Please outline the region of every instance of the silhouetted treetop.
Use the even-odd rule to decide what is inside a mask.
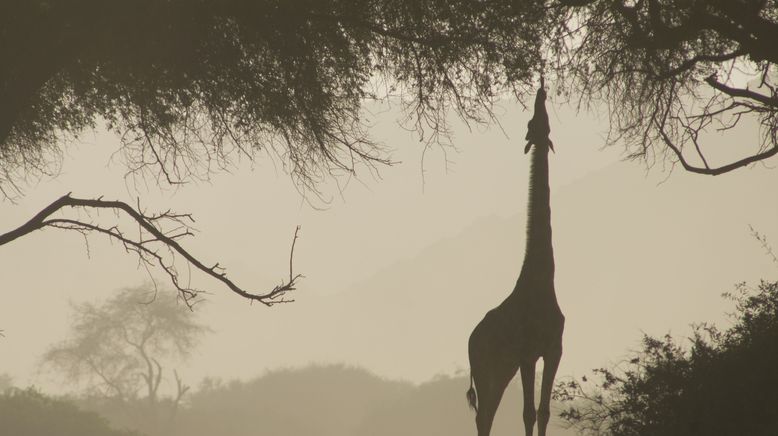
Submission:
[[[62,436],[143,436],[135,431],[113,429],[104,418],[95,413],[82,410],[75,405],[63,399],[53,398],[45,395],[31,388],[24,390],[12,389],[0,395],[0,419],[3,433],[10,435],[27,435],[32,436],[56,434]]]
[[[204,177],[237,154],[252,156],[260,149],[276,154],[305,187],[332,170],[352,171],[360,163],[388,162],[388,156],[367,135],[360,105],[367,99],[400,96],[413,125],[431,139],[445,129],[440,117],[449,108],[468,118],[483,118],[496,96],[507,90],[524,97],[534,74],[542,69],[571,95],[590,101],[607,101],[610,106],[612,142],[625,141],[632,157],[654,160],[668,157],[691,171],[716,175],[778,153],[778,100],[775,63],[778,58],[778,3],[770,0],[712,1],[623,0],[431,1],[325,0],[145,0],[130,2],[87,0],[34,1],[10,0],[0,2],[0,181],[11,182],[31,170],[51,170],[62,140],[104,121],[124,138],[122,150],[130,171],[164,176],[169,183]],[[759,142],[741,153],[747,157],[723,165],[709,164],[698,138],[705,127],[729,128],[745,114],[753,115],[763,130]]]
[[[567,405],[560,413],[561,418],[583,435],[633,436],[654,435],[773,435],[778,427],[778,416],[775,412],[778,401],[778,310],[778,282],[762,280],[755,289],[740,283],[735,294],[727,294],[736,304],[731,326],[723,331],[710,324],[697,325],[687,347],[668,334],[663,339],[644,335],[640,350],[630,353],[629,358],[616,367],[595,369],[593,380],[571,380],[557,384],[555,395]]]
[[[588,101],[606,101],[610,107],[611,142],[625,143],[632,158],[646,159],[650,163],[665,159],[690,171],[710,175],[720,174],[778,154],[778,45],[778,2],[771,0],[745,0],[729,1],[707,0],[681,1],[659,0],[559,0],[558,31],[559,44],[555,47],[557,65],[554,70],[565,77],[569,93],[581,96]],[[707,154],[700,136],[703,130],[728,130],[745,118],[751,118],[760,129],[759,139],[754,144],[743,144],[742,139],[730,144],[742,158],[718,164]]]
[[[130,171],[163,175],[169,183],[204,177],[238,153],[253,156],[258,149],[277,154],[302,184],[307,186],[331,170],[353,171],[358,163],[388,162],[388,157],[367,135],[360,105],[368,98],[400,97],[415,128],[432,138],[445,129],[440,117],[449,108],[470,119],[484,117],[496,96],[508,90],[524,97],[535,73],[543,69],[573,96],[610,103],[613,141],[625,141],[632,156],[652,160],[662,155],[681,162],[688,170],[716,175],[777,153],[778,100],[775,63],[778,58],[778,3],[768,0],[717,1],[611,0],[446,1],[310,0],[145,0],[130,2],[88,0],[33,1],[7,0],[0,3],[0,167],[5,185],[30,170],[50,170],[61,141],[103,121],[122,134],[124,155]],[[744,159],[720,166],[709,164],[698,141],[701,129],[717,124],[725,128],[737,123],[745,112],[755,116],[762,128],[761,137]]]
[[[497,94],[507,89],[523,93],[538,63],[540,37],[535,30],[542,17],[542,2],[415,1],[333,0],[147,0],[128,2],[96,0],[20,1],[0,2],[0,147],[0,166],[5,183],[32,170],[48,170],[60,150],[60,141],[103,122],[123,136],[122,151],[131,172],[153,171],[171,183],[204,176],[236,154],[251,156],[260,149],[275,152],[304,185],[311,183],[329,170],[353,171],[358,163],[388,162],[386,155],[366,134],[359,107],[365,99],[399,96],[418,129],[432,136],[441,130],[440,115],[449,108],[473,119],[483,115]]]

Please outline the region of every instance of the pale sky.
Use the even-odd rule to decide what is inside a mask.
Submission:
[[[463,306],[461,332],[438,331],[437,319],[447,319],[445,301],[419,302],[412,309],[429,315],[428,332],[424,324],[413,324],[419,338],[428,333],[430,342],[440,340],[440,353],[433,350],[428,358],[369,342],[346,342],[342,333],[329,339],[313,333],[339,321],[332,303],[338,296],[372,292],[361,288],[385,274],[397,275],[404,271],[439,271],[417,263],[431,261],[436,245],[469,237],[483,227],[507,225],[523,236],[528,164],[522,141],[530,114],[511,102],[496,111],[505,133],[494,126],[469,129],[455,121],[453,141],[459,152],[449,151],[447,169],[441,152],[433,147],[426,156],[424,184],[421,171],[422,145],[415,135],[397,126],[398,112],[377,110],[371,135],[394,150],[392,156],[403,163],[380,170],[380,180],[364,172],[340,193],[333,182],[321,187],[332,202],[304,201],[287,176],[262,154],[254,163],[240,162],[231,174],[217,174],[210,183],[192,183],[179,188],[128,188],[121,162],[108,163],[119,139],[106,132],[87,134],[68,151],[60,176],[30,185],[17,204],[2,203],[0,233],[17,226],[62,194],[72,191],[74,196],[119,199],[134,204],[137,195],[147,209],[193,213],[199,233],[183,245],[206,264],[221,263],[235,282],[248,289],[267,290],[288,274],[288,251],[295,224],[302,226],[294,260],[296,272],[304,274],[292,304],[273,308],[249,304],[212,279],[194,274],[194,285],[212,292],[199,313],[203,322],[214,328],[183,371],[191,384],[205,376],[250,378],[276,367],[326,361],[359,364],[383,376],[421,381],[467,368],[466,334],[483,313],[511,290],[498,284],[484,292],[491,296]],[[738,280],[757,280],[776,271],[747,232],[751,223],[769,237],[778,238],[776,203],[764,181],[775,180],[777,173],[760,168],[714,179],[675,171],[671,176],[656,167],[647,177],[640,163],[617,163],[624,149],[601,149],[607,121],[561,108],[552,109],[551,134],[557,152],[551,156],[552,213],[558,250],[557,287],[562,308],[567,315],[566,352],[559,375],[578,373],[616,358],[635,346],[642,330],[656,335],[714,317],[720,321],[727,305],[718,296]],[[35,364],[48,345],[65,338],[70,302],[93,301],[110,295],[114,290],[143,283],[149,277],[122,248],[95,235],[89,238],[89,257],[81,235],[48,229],[28,236],[0,248],[0,266],[4,283],[0,311],[0,326],[7,337],[0,339],[0,373],[9,373],[22,385],[32,383],[55,389],[55,380],[36,372]],[[575,268],[574,242],[588,237],[586,228],[575,229],[576,213],[591,221],[590,229],[612,219],[624,227],[606,225],[623,233],[609,235],[616,246],[635,234],[635,240],[662,243],[663,250],[647,252],[645,246],[627,246],[625,252],[610,252],[593,242],[578,259],[602,262],[601,289],[571,289],[590,268]],[[693,204],[696,198],[728,217],[720,241],[741,240],[744,248],[712,244],[719,236],[689,228],[683,241],[661,239],[677,229],[676,224],[703,206]],[[616,286],[622,273],[625,279],[648,283],[643,274],[658,279],[671,274],[657,295],[684,295],[676,302],[661,302],[656,313],[646,313],[651,304],[630,302],[647,297]],[[626,221],[618,221],[621,206],[609,201],[621,195],[640,204],[664,204],[664,210],[645,209],[634,219],[638,206],[624,204]],[[449,273],[463,283],[493,272],[452,268]],[[384,320],[380,307],[354,307],[338,303],[371,319]],[[498,250],[481,249],[476,240],[466,255],[480,258],[504,255]],[[738,216],[736,204],[715,204],[720,192],[723,198],[743,199],[748,215]],[[606,341],[585,331],[589,325],[593,332],[612,331],[614,336]],[[693,284],[695,290],[671,289],[674,280]],[[692,262],[669,269],[675,254]],[[389,337],[386,344],[407,343],[400,328],[396,338]],[[523,246],[518,242],[505,250],[520,258]],[[398,322],[403,319],[403,307],[390,304]],[[599,307],[620,313],[590,316]],[[639,260],[641,268],[629,269],[631,256]],[[100,222],[110,223],[114,216],[104,212]],[[613,212],[598,217],[597,206]],[[614,319],[612,325],[602,326],[603,319]],[[729,271],[732,259],[743,259]],[[435,277],[420,277],[420,282],[434,281]],[[395,363],[383,355],[398,356]]]

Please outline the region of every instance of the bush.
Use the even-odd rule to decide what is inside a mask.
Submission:
[[[595,369],[595,381],[575,380],[558,383],[555,392],[556,398],[568,404],[559,416],[569,425],[585,435],[637,436],[660,435],[731,435],[778,436],[778,282],[762,281],[755,290],[743,284],[738,285],[736,294],[724,294],[736,302],[736,311],[732,316],[734,325],[723,332],[708,324],[696,325],[690,348],[683,348],[669,334],[660,339],[644,335],[641,350],[633,355],[620,367]]]
[[[138,436],[138,433],[119,431],[110,428],[106,420],[94,413],[81,410],[69,402],[48,397],[31,388],[25,390],[11,389],[0,396],[0,435],[25,436]]]

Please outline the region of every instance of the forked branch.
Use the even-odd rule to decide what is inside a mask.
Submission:
[[[178,254],[197,269],[218,280],[233,292],[252,301],[257,301],[267,306],[294,301],[285,299],[286,293],[296,289],[296,281],[303,276],[292,272],[294,248],[300,226],[296,228],[292,244],[289,263],[290,267],[289,278],[269,291],[262,293],[247,291],[234,283],[217,263],[209,267],[182,247],[177,240],[193,234],[188,224],[193,221],[190,214],[176,214],[169,211],[154,215],[149,215],[121,201],[106,201],[101,198],[93,199],[83,199],[72,197],[68,193],[53,202],[20,227],[0,235],[0,247],[33,231],[50,227],[77,231],[83,234],[94,232],[105,235],[123,245],[126,250],[135,253],[143,265],[150,266],[156,264],[165,272],[186,303],[191,306],[201,291],[183,285],[174,263],[160,253],[160,248],[167,248],[172,255]],[[96,224],[75,219],[51,217],[56,213],[67,208],[82,208],[123,212],[139,225],[140,231],[136,238],[122,232],[118,226],[106,227]],[[164,225],[173,225],[173,230],[165,230]]]
[[[680,146],[675,144],[659,123],[655,123],[656,127],[664,143],[676,156],[681,165],[690,172],[706,175],[720,175],[731,171],[735,169],[747,166],[753,163],[761,161],[778,154],[778,144],[772,147],[755,154],[719,167],[708,167],[704,155],[697,149],[700,156],[706,166],[702,167],[695,166],[689,163],[684,156]]]
[[[173,402],[173,414],[177,411],[181,401],[184,395],[190,390],[190,386],[186,385],[176,370],[174,370],[174,375],[176,383],[176,395]]]

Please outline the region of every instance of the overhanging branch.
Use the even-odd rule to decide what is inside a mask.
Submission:
[[[217,263],[213,267],[208,267],[179,244],[178,239],[192,235],[187,224],[193,218],[187,214],[175,214],[168,211],[155,215],[147,215],[123,202],[102,200],[102,198],[92,199],[73,198],[68,194],[61,197],[46,207],[24,224],[17,228],[0,235],[0,247],[34,231],[50,227],[77,231],[82,233],[97,232],[121,243],[127,251],[134,252],[145,265],[158,264],[168,276],[187,304],[191,305],[200,292],[181,284],[178,273],[173,263],[165,260],[155,244],[160,244],[181,256],[197,269],[218,280],[233,292],[251,301],[257,301],[267,306],[294,301],[285,299],[287,293],[296,289],[296,281],[303,275],[293,273],[293,259],[294,249],[300,227],[296,228],[291,248],[289,264],[289,278],[265,293],[250,292],[234,283]],[[107,227],[72,219],[49,217],[66,208],[74,208],[105,209],[123,212],[140,226],[141,231],[137,238],[126,236],[117,226]],[[177,225],[175,229],[168,231],[162,229],[162,223],[172,223]],[[152,237],[143,238],[144,231]]]
[[[764,95],[747,89],[737,88],[730,87],[720,82],[716,78],[714,74],[705,79],[705,82],[712,87],[725,94],[731,97],[739,97],[754,100],[767,106],[770,106],[774,108],[778,108],[778,98]]]
[[[661,125],[657,123],[656,127],[661,136],[663,141],[667,147],[671,149],[676,156],[683,167],[690,172],[707,175],[720,175],[728,172],[768,158],[778,154],[778,145],[772,147],[759,153],[747,157],[739,160],[716,168],[704,167],[699,167],[689,164],[682,154],[681,148],[674,143],[664,130]],[[704,156],[700,153],[701,157],[705,163]]]

